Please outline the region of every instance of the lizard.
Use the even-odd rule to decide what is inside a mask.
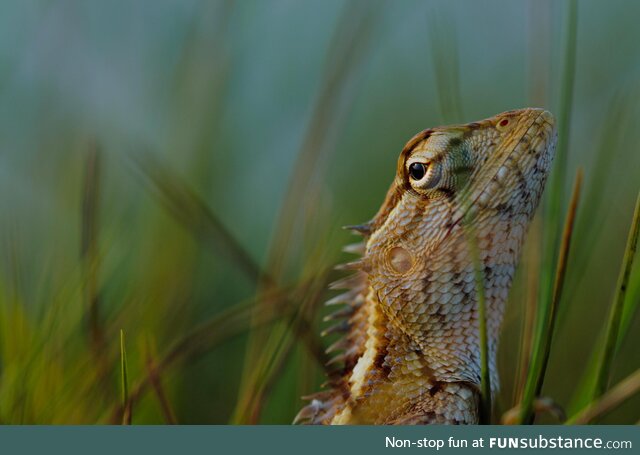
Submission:
[[[527,108],[504,112],[478,122],[425,129],[406,142],[398,159],[395,177],[377,214],[366,224],[346,227],[363,236],[363,241],[347,246],[345,251],[362,255],[357,260],[337,267],[354,273],[332,284],[329,288],[347,290],[328,301],[328,305],[341,304],[340,309],[324,319],[339,321],[322,334],[344,332],[343,336],[326,350],[337,354],[329,363],[334,365],[324,390],[306,398],[309,402],[296,416],[294,423],[319,424],[478,424],[480,411],[481,360],[477,290],[482,284],[485,298],[488,365],[492,396],[499,390],[499,382],[496,361],[500,327],[508,294],[527,229],[539,203],[555,152],[557,134],[553,115],[544,109]]]

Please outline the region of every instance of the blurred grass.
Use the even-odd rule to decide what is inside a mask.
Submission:
[[[640,196],[639,194],[634,211],[631,226],[618,281],[616,289],[616,293],[611,306],[610,315],[607,323],[602,354],[595,376],[596,380],[591,400],[598,398],[606,391],[611,375],[615,351],[623,339],[625,334],[621,331],[622,319],[626,293],[629,283],[630,274],[637,249],[638,238],[640,231]]]
[[[612,388],[605,394],[592,402],[583,410],[575,416],[568,420],[566,424],[587,424],[591,422],[595,419],[610,412],[620,406],[623,402],[639,392],[640,392],[640,370],[637,370],[631,375]]]
[[[551,333],[540,331],[540,311],[552,301],[557,246],[566,197],[567,175],[584,166],[585,182],[565,271],[564,284],[542,389],[528,396],[536,413],[566,408],[574,422],[633,423],[640,419],[637,381],[640,286],[640,265],[628,267],[627,295],[617,297],[615,359],[605,371],[613,386],[593,402],[591,394],[605,337],[605,320],[623,263],[626,238],[640,179],[638,144],[640,33],[634,25],[640,6],[626,2],[580,1],[580,24],[571,12],[573,2],[348,2],[299,3],[283,1],[158,2],[151,8],[117,2],[66,2],[60,5],[5,2],[0,9],[0,209],[0,423],[121,423],[129,402],[131,423],[289,423],[303,402],[298,397],[316,391],[324,380],[325,347],[334,339],[319,340],[326,284],[339,275],[331,271],[348,239],[338,226],[368,220],[377,209],[394,174],[396,158],[404,142],[418,130],[443,123],[473,121],[505,110],[531,105],[546,107],[559,115],[560,139],[558,160],[545,197],[555,202],[534,219],[507,309],[500,351],[501,391],[494,402],[495,416],[522,402],[525,379],[533,374],[531,355]],[[123,402],[123,341],[118,342],[120,330],[127,334],[126,361],[128,399]],[[537,422],[556,422],[540,415]]]
[[[520,404],[520,423],[532,424],[535,417],[534,408],[534,401],[540,397],[548,365],[553,336],[555,331],[558,308],[562,298],[568,260],[578,205],[580,198],[583,175],[582,170],[578,169],[575,179],[573,190],[565,221],[561,239],[555,272],[552,296],[550,302],[543,302],[539,307],[545,311],[540,313],[540,336],[533,341],[533,350],[531,354],[529,373],[525,382],[522,400]]]
[[[577,22],[578,11],[576,0],[571,0],[567,3],[566,24],[566,41],[564,47],[564,66],[562,75],[561,96],[558,119],[558,140],[553,168],[550,177],[543,206],[546,210],[545,215],[543,254],[540,275],[540,299],[536,314],[534,334],[530,356],[529,369],[523,391],[520,419],[521,423],[532,423],[534,416],[532,412],[535,398],[540,395],[548,361],[560,296],[556,291],[564,286],[564,280],[567,251],[560,253],[559,220],[563,205],[568,156],[575,73]],[[573,232],[574,212],[569,211],[562,240],[567,249]],[[576,179],[574,190],[574,198],[578,197],[582,177],[581,172]]]
[[[340,125],[338,121],[341,104],[348,103],[352,89],[349,85],[354,69],[365,54],[366,41],[370,30],[372,9],[363,2],[346,2],[328,52],[327,61],[318,92],[308,123],[307,130],[302,140],[276,224],[267,259],[269,274],[274,277],[274,282],[264,282],[263,286],[267,291],[277,283],[296,275],[287,269],[292,255],[297,254],[297,264],[310,262],[314,256],[306,258],[300,256],[299,227],[306,224],[310,214],[318,223],[317,214],[308,211],[304,208],[316,204],[314,186],[322,182],[322,160],[328,151],[328,142]],[[282,370],[282,364],[292,351],[294,338],[289,335],[294,321],[285,321],[275,326],[252,331],[248,344],[240,394],[232,422],[244,424],[254,424],[259,421],[260,411],[269,382]],[[300,303],[302,307],[301,314],[315,314],[324,289],[320,288],[318,297],[310,300],[305,296]],[[297,191],[304,187],[307,191]],[[281,368],[273,368],[274,363]],[[321,357],[322,365],[326,361]]]
[[[433,9],[427,17],[427,26],[432,66],[434,73],[440,116],[443,124],[462,123],[464,118],[460,90],[459,67],[459,47],[457,39],[457,28],[449,10],[445,10],[440,7]]]
[[[122,425],[131,425],[132,417],[132,405],[129,393],[129,388],[128,365],[125,344],[125,338],[124,331],[120,330],[120,348],[121,370],[122,407],[123,405]]]

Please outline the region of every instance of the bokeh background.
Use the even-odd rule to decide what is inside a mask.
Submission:
[[[368,220],[378,208],[394,175],[396,159],[405,141],[421,129],[449,122],[468,122],[522,106],[541,106],[557,112],[562,99],[570,101],[567,174],[561,218],[576,169],[582,166],[586,175],[544,392],[570,413],[582,405],[575,395],[602,333],[615,290],[640,179],[640,54],[639,1],[578,1],[575,77],[569,99],[560,84],[567,64],[567,1],[337,1],[252,0],[234,1],[34,1],[2,1],[0,16],[0,423],[119,423],[122,419],[125,392],[133,423],[289,423],[303,403],[300,397],[318,390],[322,380],[322,348],[335,338],[320,339],[322,302],[333,295],[325,285],[341,275],[330,267],[348,257],[340,248],[354,239],[339,227]],[[543,235],[539,216],[534,224],[508,305],[500,357],[502,391],[497,401],[496,416],[515,405],[526,368],[520,359],[536,284]],[[640,323],[631,310],[640,299],[640,270],[634,266],[627,295],[626,336],[615,359],[614,383],[640,368]],[[636,397],[601,419],[602,423],[636,423],[640,417],[640,400]],[[126,376],[122,377],[121,329],[126,350]]]

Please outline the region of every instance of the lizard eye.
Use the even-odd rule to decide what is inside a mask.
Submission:
[[[427,165],[423,164],[425,163],[413,162],[409,167],[409,174],[412,180],[418,181],[422,179],[423,178],[427,171]]]
[[[437,162],[424,162],[416,161],[408,164],[407,171],[410,182],[409,182],[412,187],[417,190],[430,190],[435,188],[439,184],[442,174],[442,166]]]

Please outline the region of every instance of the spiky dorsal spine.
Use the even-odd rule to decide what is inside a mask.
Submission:
[[[349,397],[348,379],[358,359],[363,354],[366,337],[366,327],[367,317],[363,307],[367,290],[367,266],[364,256],[367,238],[370,233],[370,228],[368,224],[346,227],[365,237],[364,241],[347,245],[343,250],[348,253],[360,255],[362,259],[336,266],[337,270],[352,271],[353,273],[330,284],[329,289],[345,291],[328,300],[325,305],[329,306],[340,305],[340,308],[325,317],[324,321],[334,323],[322,332],[322,337],[335,333],[341,333],[340,337],[325,350],[333,356],[326,365],[328,380],[323,386],[326,390],[302,398],[310,403],[302,408],[294,420],[294,424],[328,424],[344,406]]]

